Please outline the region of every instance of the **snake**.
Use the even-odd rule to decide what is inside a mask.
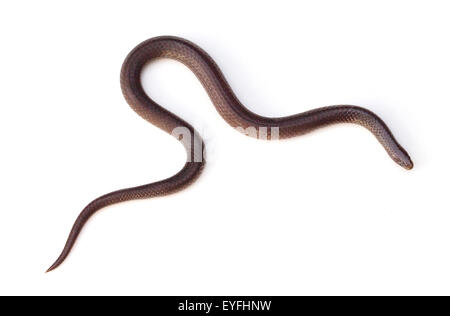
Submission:
[[[156,59],[163,58],[175,59],[188,67],[196,76],[206,91],[217,111],[228,124],[248,136],[269,140],[276,139],[284,139],[305,134],[319,128],[338,123],[353,123],[364,127],[370,131],[384,148],[387,153],[397,164],[406,169],[413,169],[413,163],[407,152],[397,141],[388,127],[376,114],[365,108],[353,105],[337,105],[321,107],[297,114],[283,117],[265,117],[248,110],[238,99],[214,60],[202,48],[183,38],[172,36],[159,36],[147,40],[136,46],[126,57],[121,68],[120,79],[121,90],[126,101],[137,114],[147,121],[173,136],[184,145],[187,155],[187,161],[180,171],[167,179],[135,187],[123,189],[106,194],[95,199],[84,208],[74,223],[61,254],[47,272],[54,270],[67,258],[84,225],[95,212],[109,205],[126,201],[167,195],[179,191],[192,183],[197,179],[205,165],[205,145],[200,135],[191,125],[150,98],[144,90],[140,78],[145,65]]]

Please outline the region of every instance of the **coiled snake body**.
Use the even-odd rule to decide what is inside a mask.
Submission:
[[[401,166],[407,169],[411,169],[413,164],[407,152],[399,145],[386,125],[380,118],[370,111],[361,107],[348,105],[329,106],[286,117],[275,118],[263,117],[253,113],[244,107],[234,94],[219,68],[209,55],[196,45],[184,39],[176,37],[164,36],[150,39],[142,43],[132,50],[126,58],[122,66],[120,82],[124,97],[133,110],[146,120],[181,140],[174,131],[185,131],[182,142],[186,149],[188,159],[182,170],[175,175],[162,181],[117,191],[99,197],[86,206],[77,219],[74,224],[62,253],[48,271],[55,269],[64,261],[72,248],[82,228],[91,215],[103,207],[124,201],[147,198],[169,194],[179,190],[193,182],[200,173],[205,163],[203,156],[204,143],[191,125],[154,102],[144,91],[140,81],[140,75],[145,64],[154,59],[161,57],[170,58],[180,61],[193,71],[204,87],[220,115],[233,127],[239,128],[243,131],[257,130],[252,136],[264,138],[260,130],[270,139],[276,136],[280,138],[288,138],[300,135],[324,126],[337,123],[355,123],[363,126],[372,132],[392,159]],[[184,137],[187,131],[189,137]]]

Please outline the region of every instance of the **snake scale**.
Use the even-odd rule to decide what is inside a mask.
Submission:
[[[207,53],[192,42],[178,37],[168,36],[161,36],[144,41],[132,50],[125,59],[121,70],[120,81],[123,94],[127,102],[136,113],[146,120],[181,140],[187,152],[187,161],[181,171],[171,177],[164,180],[136,187],[119,190],[99,197],[87,205],[75,221],[64,248],[57,260],[47,271],[57,268],[67,257],[85,223],[98,210],[112,204],[130,200],[166,195],[182,189],[194,181],[199,175],[205,163],[203,155],[204,144],[201,138],[191,125],[159,105],[144,92],[140,79],[143,68],[148,62],[161,57],[174,59],[186,65],[197,77],[207,92],[219,114],[232,126],[251,136],[269,139],[294,137],[331,124],[342,123],[352,123],[361,125],[371,131],[392,159],[405,169],[410,169],[414,166],[408,154],[395,139],[388,127],[377,115],[366,109],[358,106],[346,105],[329,106],[315,109],[291,116],[274,118],[260,116],[248,110],[237,98],[217,65]]]

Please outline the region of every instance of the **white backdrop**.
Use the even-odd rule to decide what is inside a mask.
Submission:
[[[90,1],[14,1],[0,4],[0,99],[1,162],[0,167],[0,294],[250,295],[379,294],[450,294],[450,209],[448,205],[450,85],[449,4],[443,1]],[[175,61],[163,60],[151,64],[143,75],[144,88],[156,101],[193,124],[205,137],[209,163],[196,184],[173,196],[119,204],[101,211],[89,221],[67,261],[53,273],[43,273],[60,253],[75,217],[89,201],[109,191],[159,180],[176,173],[185,163],[184,148],[170,136],[138,117],[120,95],[119,76],[121,62],[132,48],[145,39],[160,35],[180,35],[200,45],[217,61],[238,97],[250,110],[265,116],[284,116],[331,104],[353,104],[367,107],[382,117],[414,160],[415,168],[409,172],[394,164],[370,132],[358,126],[333,126],[296,139],[273,143],[255,140],[232,130],[217,113],[200,84],[189,70]]]

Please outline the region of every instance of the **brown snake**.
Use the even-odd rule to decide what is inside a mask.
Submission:
[[[318,128],[337,123],[353,123],[361,125],[371,131],[395,162],[406,169],[411,169],[413,164],[407,152],[399,145],[386,125],[377,115],[362,107],[347,105],[330,106],[315,109],[291,116],[276,118],[262,117],[246,109],[236,97],[219,68],[210,56],[196,45],[184,39],[176,37],[164,36],[150,39],[140,44],[129,53],[122,66],[120,79],[122,92],[127,102],[136,113],[146,120],[181,140],[186,149],[188,158],[183,169],[173,176],[164,180],[136,187],[116,191],[99,197],[86,206],[77,219],[74,224],[62,253],[48,271],[55,269],[65,260],[73,246],[82,228],[89,218],[98,210],[109,205],[130,200],[147,198],[169,194],[177,191],[185,187],[194,181],[200,173],[205,163],[203,156],[204,144],[200,137],[191,125],[154,102],[144,91],[140,79],[143,67],[152,60],[161,57],[174,59],[180,61],[192,70],[204,87],[220,115],[233,127],[259,138],[288,138],[304,134]],[[187,132],[189,137],[184,134],[180,136],[179,130]],[[248,131],[256,131],[256,133],[248,133]]]

